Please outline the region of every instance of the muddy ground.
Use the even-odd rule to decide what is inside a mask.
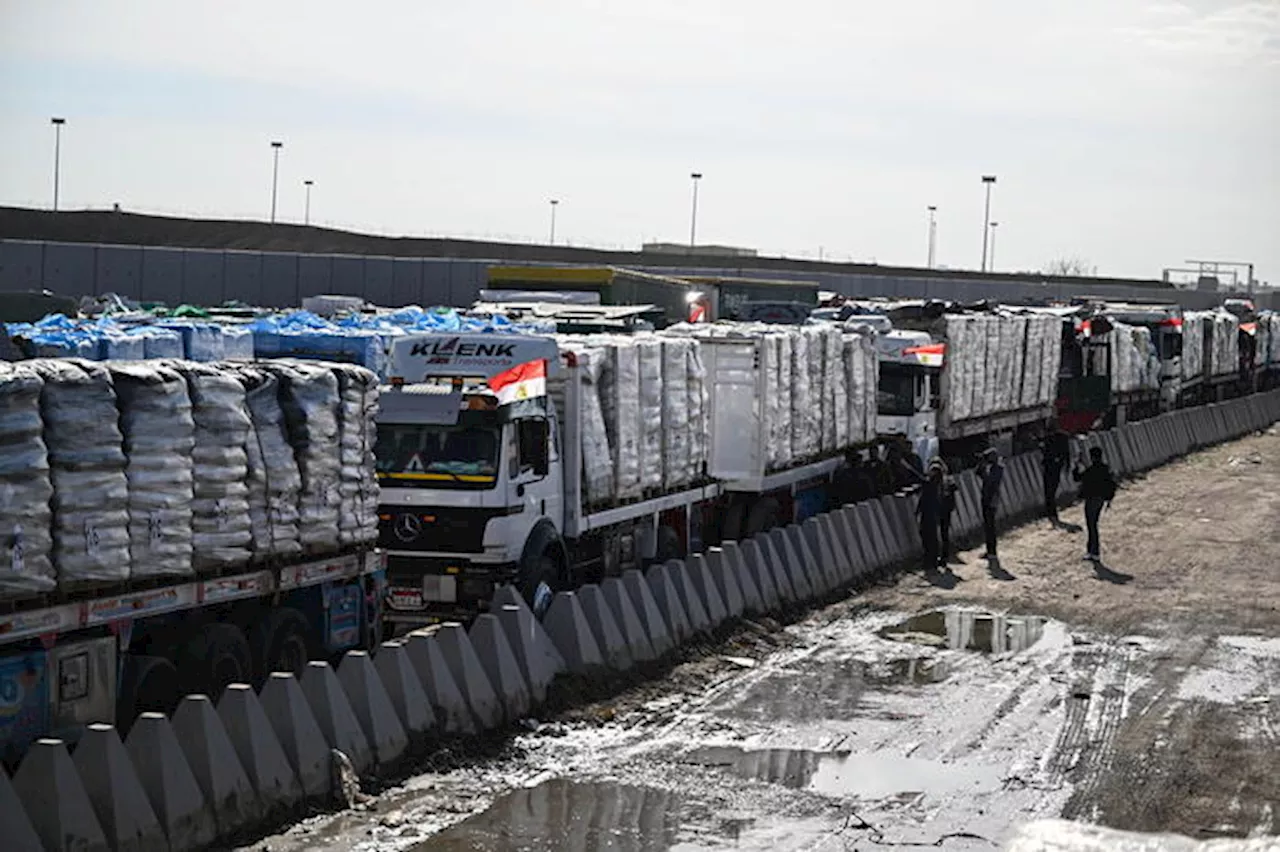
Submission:
[[[262,850],[749,849],[996,848],[1022,821],[1058,815],[1124,829],[1174,831],[1194,837],[1280,835],[1280,433],[1274,430],[1197,455],[1127,484],[1102,520],[1103,570],[1082,562],[1083,532],[1039,522],[1005,535],[998,570],[966,551],[950,576],[908,574],[784,623],[750,622],[721,643],[697,649],[659,678],[542,720],[482,752],[439,759],[437,766],[381,793],[367,810],[316,816],[253,847]],[[1083,524],[1079,507],[1063,512],[1066,524]]]

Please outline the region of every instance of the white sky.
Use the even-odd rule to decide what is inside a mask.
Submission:
[[[923,265],[928,204],[939,206],[939,264],[976,269],[982,247],[982,173],[996,173],[997,269],[1036,269],[1063,255],[1086,258],[1104,274],[1152,277],[1191,258],[1255,261],[1259,278],[1280,285],[1280,0],[683,0],[470,0],[342,0],[0,0],[0,203],[48,206],[51,200],[53,137],[49,116],[64,115],[62,190],[63,208],[108,207],[202,216],[268,218],[272,139],[282,139],[279,218],[302,220],[304,179],[314,179],[313,221],[373,232],[546,240],[550,197],[560,198],[556,236],[571,243],[634,248],[644,239],[688,240],[691,171],[701,171],[698,241],[753,246],[766,253]]]

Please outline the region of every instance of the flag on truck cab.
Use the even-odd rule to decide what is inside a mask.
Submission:
[[[524,363],[491,377],[488,383],[491,389],[495,392],[499,405],[506,405],[521,401],[546,395],[546,362],[542,358]]]
[[[906,348],[902,351],[904,356],[914,356],[916,362],[921,365],[931,367],[942,367],[945,355],[945,344],[939,343]]]

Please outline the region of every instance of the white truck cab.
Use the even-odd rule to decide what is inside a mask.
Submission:
[[[882,436],[901,436],[907,439],[925,463],[938,454],[937,412],[938,408],[939,378],[945,354],[945,344],[935,343],[927,332],[891,329],[875,337],[879,366],[877,401],[877,433]]]

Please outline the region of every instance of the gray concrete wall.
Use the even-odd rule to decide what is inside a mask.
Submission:
[[[233,298],[250,304],[284,308],[297,306],[304,297],[322,294],[360,295],[379,305],[468,305],[478,297],[489,260],[466,258],[417,258],[125,246],[30,241],[0,240],[0,291],[50,290],[60,295],[97,295],[112,292],[140,300],[212,305]],[[810,268],[782,269],[665,266],[646,268],[662,272],[818,281],[822,287],[851,296],[1015,301],[1097,296],[1113,300],[1175,300],[1189,308],[1203,308],[1220,303],[1221,295],[1086,281],[1078,283],[998,277],[932,275],[924,269],[917,274],[816,271]],[[1272,292],[1258,299],[1259,306],[1280,309],[1280,296]]]

